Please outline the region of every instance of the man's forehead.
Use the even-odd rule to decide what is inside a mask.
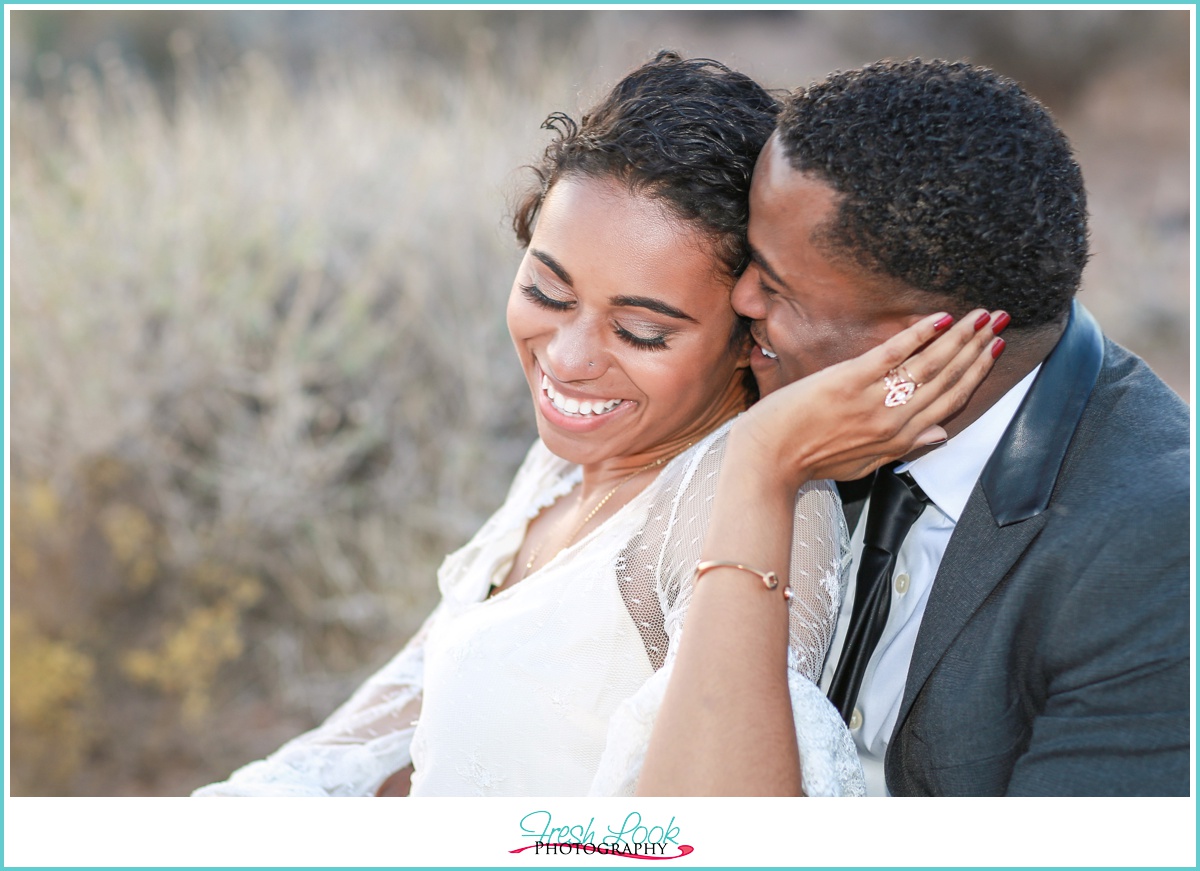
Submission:
[[[750,204],[749,241],[753,260],[781,290],[793,295],[802,290],[809,294],[815,276],[844,283],[846,292],[869,299],[873,307],[890,317],[907,307],[911,290],[895,280],[866,269],[854,258],[829,241],[828,232],[844,195],[814,172],[795,170],[777,137],[773,136],[760,157],[756,170]]]
[[[781,149],[773,153],[764,153],[756,170],[750,201],[749,242],[760,264],[764,261],[778,270],[785,266],[782,260],[789,259],[799,246],[804,249],[820,245],[820,237],[835,215],[841,197],[833,188],[813,174],[796,171],[780,153]]]
[[[752,188],[762,193],[785,186],[789,178],[796,173],[787,158],[784,147],[776,132],[769,138],[756,163],[752,181]]]
[[[751,216],[753,220],[755,204],[762,210],[778,211],[784,215],[791,213],[791,219],[809,216],[816,210],[823,218],[837,205],[842,195],[815,172],[795,170],[786,154],[783,145],[773,138],[768,141],[755,167],[751,191]],[[806,215],[796,214],[803,209]]]

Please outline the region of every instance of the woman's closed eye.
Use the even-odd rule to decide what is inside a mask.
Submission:
[[[632,330],[614,322],[614,333],[623,341],[635,348],[647,350],[668,350],[667,340],[674,331],[648,325],[636,327]]]
[[[573,300],[558,299],[548,295],[535,283],[520,286],[523,295],[533,303],[544,308],[557,311],[565,311],[573,308],[575,304]]]
[[[645,324],[627,327],[615,322],[613,328],[615,335],[627,344],[635,348],[646,350],[665,350],[669,348],[667,340],[675,331],[657,325]],[[549,295],[535,283],[520,286],[521,292],[528,300],[542,308],[554,311],[567,311],[573,309],[576,304],[575,300],[559,299]]]

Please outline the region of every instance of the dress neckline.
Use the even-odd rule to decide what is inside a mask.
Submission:
[[[653,479],[620,508],[585,535],[560,550],[548,561],[495,595],[488,595],[491,585],[484,590],[484,597],[477,604],[481,605],[511,598],[514,591],[520,588],[522,584],[543,575],[545,571],[590,542],[601,533],[620,520],[653,490],[667,470],[679,461],[692,456],[727,424],[722,424],[697,442],[679,453],[662,465]],[[560,474],[554,486],[546,488],[541,497],[530,501],[530,510],[526,512],[524,527],[512,550],[498,559],[489,575],[489,580],[510,572],[527,534],[529,525],[538,514],[570,492],[582,479],[582,466],[570,463]],[[567,462],[552,454],[555,459],[563,463]]]

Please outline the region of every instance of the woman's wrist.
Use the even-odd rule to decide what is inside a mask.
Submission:
[[[759,493],[781,495],[793,500],[798,489],[813,478],[808,467],[797,457],[795,445],[786,446],[787,456],[783,454],[784,446],[774,444],[770,434],[755,417],[748,413],[737,420],[730,432],[722,467],[729,467],[737,473],[729,477],[742,480],[755,487]]]

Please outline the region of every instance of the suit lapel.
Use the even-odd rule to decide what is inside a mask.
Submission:
[[[897,722],[897,730],[904,721],[916,697],[934,669],[969,619],[1037,537],[1046,523],[1045,512],[1006,526],[998,526],[989,507],[981,486],[977,483],[952,536],[936,577],[918,634]]]
[[[1043,529],[1058,475],[1103,363],[1104,337],[1088,312],[1075,301],[1062,337],[1043,363],[1037,377],[985,467],[954,530],[934,582],[917,637],[893,738],[898,734],[916,698],[936,666],[970,618]]]

